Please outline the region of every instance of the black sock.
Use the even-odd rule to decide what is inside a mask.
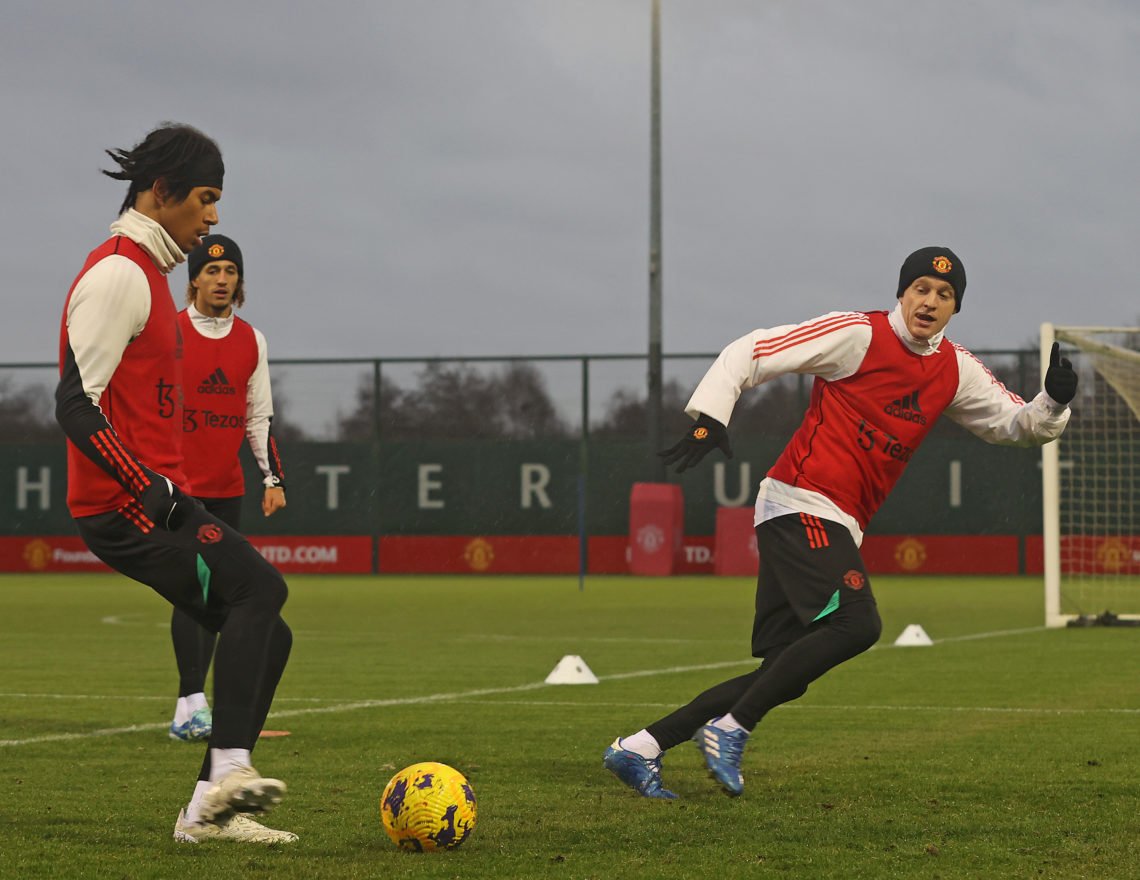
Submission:
[[[179,676],[179,696],[183,697],[192,694],[204,692],[207,674],[213,654],[216,636],[178,608],[173,608],[171,622],[171,635]]]

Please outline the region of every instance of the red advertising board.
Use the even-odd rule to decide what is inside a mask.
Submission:
[[[379,538],[379,569],[381,573],[504,574],[530,573],[535,574],[574,573],[579,570],[579,543],[577,537],[563,536],[387,536]]]
[[[1025,566],[1027,574],[1036,574],[1040,575],[1044,573],[1043,537],[1039,535],[1035,535],[1026,537]]]
[[[87,548],[82,539],[76,536],[39,536],[13,537],[0,537],[0,570],[7,572],[73,572],[110,571]]]
[[[289,536],[285,537],[257,536],[248,540],[283,573],[368,573],[372,571],[372,538],[368,536]],[[17,537],[0,537],[0,571],[17,572],[84,572],[109,570],[91,553],[78,536],[39,536]]]
[[[627,536],[594,536],[589,539],[589,574],[630,574],[630,544]],[[714,536],[685,536],[679,559],[675,564],[674,573],[683,575],[698,574],[711,574],[714,570]]]
[[[373,541],[372,536],[252,536],[247,539],[265,558],[285,574],[354,573],[371,573],[373,565],[372,555]]]
[[[860,550],[869,572],[880,574],[1017,574],[1019,570],[1019,539],[1014,536],[916,535],[867,535]]]
[[[579,539],[575,536],[389,536],[379,538],[379,568],[381,573],[574,574],[579,570]],[[630,550],[628,536],[593,536],[588,539],[588,574],[628,574],[630,570]],[[679,574],[713,573],[714,537],[710,536],[688,536],[674,571]]]
[[[1061,557],[1063,571],[1076,574],[1103,574],[1140,575],[1140,535],[1110,535],[1106,536],[1064,536],[1061,541]],[[1026,540],[1026,572],[1030,574],[1042,574],[1044,569],[1043,540],[1041,536],[1029,536]]]
[[[391,536],[378,538],[380,573],[575,574],[579,566],[578,536],[467,536]],[[1019,570],[1019,540],[1018,536],[868,535],[861,550],[869,571],[876,574],[1016,574]],[[252,536],[249,541],[283,573],[370,573],[373,569],[373,539],[369,536]],[[77,536],[0,536],[0,572],[82,572],[107,571]],[[1140,536],[1065,537],[1062,544],[1067,570],[1085,573],[1140,574]],[[730,571],[717,564],[717,536],[686,536],[673,573],[755,575],[755,559],[748,550],[748,560],[739,553]],[[628,574],[631,569],[630,536],[590,536],[588,543],[588,572],[592,574]],[[1042,543],[1039,535],[1025,538],[1025,573],[1042,574]]]

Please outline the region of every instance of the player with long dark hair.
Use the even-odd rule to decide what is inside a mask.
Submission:
[[[56,415],[68,438],[68,507],[86,544],[106,565],[149,587],[219,636],[215,657],[213,729],[194,793],[175,824],[175,839],[194,843],[211,838],[281,843],[296,839],[293,834],[265,828],[245,814],[266,811],[281,800],[286,786],[279,780],[260,776],[249,760],[290,652],[292,636],[280,613],[288,592],[282,576],[237,532],[196,503],[182,467],[181,338],[166,276],[217,222],[225,167],[216,142],[190,126],[164,123],[133,148],[107,151],[120,170],[103,172],[130,185],[119,216],[111,226],[111,237],[89,254],[66,299],[61,325]]]

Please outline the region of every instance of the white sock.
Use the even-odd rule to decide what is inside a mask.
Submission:
[[[729,713],[712,722],[712,726],[720,730],[728,731],[739,730],[744,730],[748,733],[736,720],[731,713]]]
[[[212,782],[204,780],[199,780],[196,785],[190,801],[185,810],[185,818],[188,823],[198,823],[200,820],[200,806],[202,798],[207,790],[211,787]]]
[[[619,748],[634,752],[649,760],[655,759],[662,754],[662,750],[656,739],[644,729],[628,737],[620,738],[616,741]]]
[[[208,704],[204,693],[197,693],[178,698],[174,719],[174,724],[179,725],[183,724],[189,721],[194,712],[200,709],[207,708]]]
[[[191,694],[182,699],[186,700],[191,713],[203,709],[208,708],[208,702],[205,694],[201,692]]]
[[[228,749],[210,748],[210,754],[211,762],[210,783],[216,782],[234,770],[243,767],[251,767],[250,751],[246,749]]]

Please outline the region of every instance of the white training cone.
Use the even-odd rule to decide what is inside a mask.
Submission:
[[[933,641],[920,624],[912,624],[905,627],[894,643],[895,646],[929,646],[933,645]]]
[[[596,684],[600,681],[580,656],[576,655],[565,655],[556,665],[552,671],[545,679],[545,683],[552,684]]]

